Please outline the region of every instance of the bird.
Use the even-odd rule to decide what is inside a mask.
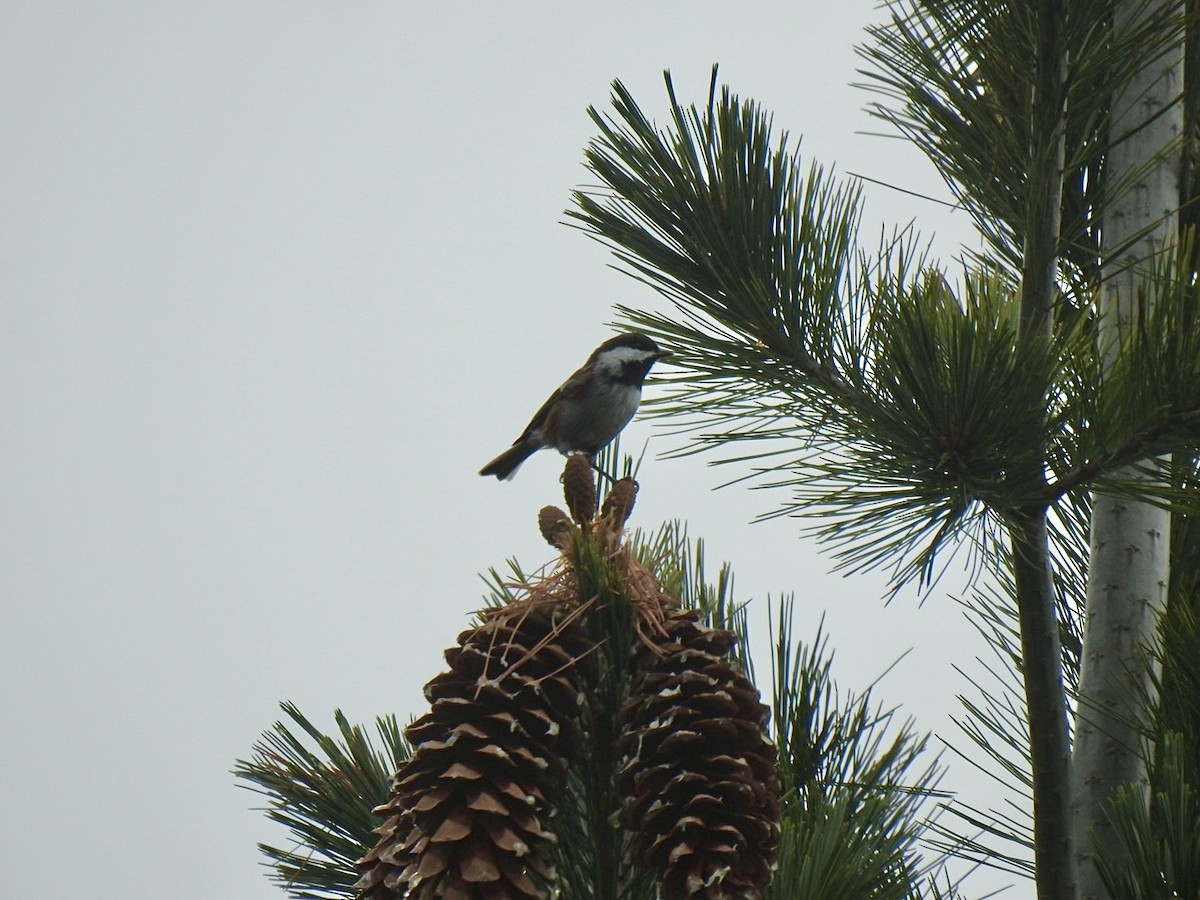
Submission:
[[[478,474],[485,476],[493,475],[499,480],[510,480],[524,461],[539,449],[552,448],[563,454],[583,453],[592,458],[630,422],[639,406],[643,381],[654,363],[671,355],[646,334],[629,332],[617,335],[603,342],[589,357],[585,364],[552,393],[510,448],[483,467]]]

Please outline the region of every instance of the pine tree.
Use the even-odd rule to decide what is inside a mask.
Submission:
[[[386,753],[338,716],[341,740],[322,734],[292,706],[284,709],[309,740],[279,722],[235,773],[270,800],[270,816],[291,831],[293,849],[262,845],[276,880],[294,896],[317,898],[628,898],[861,898],[911,900],[933,882],[933,896],[951,896],[940,853],[922,854],[925,801],[936,795],[937,761],[920,764],[927,742],[865,695],[840,694],[831,683],[831,662],[820,634],[807,647],[793,632],[787,603],[780,605],[768,706],[761,703],[746,645],[745,608],[733,601],[727,567],[710,583],[699,545],[674,524],[651,536],[622,533],[636,494],[632,480],[617,480],[595,520],[587,461],[575,456],[564,478],[570,514],[549,506],[538,517],[543,536],[562,553],[558,565],[541,577],[496,582],[492,603],[446,654],[448,669],[426,685],[431,709],[398,734],[392,719],[379,722]]]
[[[961,544],[990,578],[970,606],[999,656],[1002,691],[967,706],[966,736],[1030,789],[1032,826],[951,803],[950,810],[982,832],[973,838],[918,824],[919,799],[933,794],[937,770],[910,773],[922,744],[904,727],[892,745],[870,734],[863,704],[830,702],[825,664],[817,650],[797,652],[781,628],[771,720],[781,799],[779,829],[724,822],[694,837],[667,824],[687,803],[656,754],[679,749],[654,724],[676,715],[747,737],[763,724],[748,693],[749,660],[719,632],[738,629],[720,591],[690,604],[663,567],[686,572],[684,547],[670,536],[636,567],[612,570],[574,536],[592,532],[583,501],[541,523],[572,571],[629,598],[627,575],[678,601],[645,618],[654,603],[600,603],[626,623],[584,627],[591,589],[541,604],[536,583],[495,599],[519,613],[492,612],[447,656],[451,671],[430,683],[431,711],[410,732],[420,745],[384,794],[363,798],[386,814],[381,834],[364,840],[367,895],[544,896],[560,883],[572,897],[688,896],[725,883],[726,828],[764,848],[727,882],[753,896],[777,851],[769,897],[940,897],[938,858],[922,863],[917,841],[940,834],[948,851],[1034,873],[1040,898],[1194,896],[1200,893],[1200,677],[1195,646],[1200,637],[1200,474],[1200,327],[1196,301],[1198,169],[1172,115],[1200,116],[1200,43],[1185,10],[1159,0],[1040,0],[1022,3],[903,0],[862,50],[881,100],[872,108],[927,153],[985,240],[952,271],[929,259],[905,229],[870,252],[859,243],[859,189],[804,161],[762,108],[712,79],[705,103],[680,102],[671,79],[661,125],[617,82],[609,109],[591,111],[598,131],[585,156],[601,187],[577,193],[571,217],[668,303],[621,308],[622,319],[669,345],[681,367],[654,411],[691,427],[692,445],[754,470],[781,497],[776,512],[804,517],[846,571],[886,567],[894,590],[929,587]],[[313,810],[315,782],[350,777],[309,755],[283,726],[265,740],[287,748],[287,766],[265,749],[238,772],[273,799],[275,812],[320,864],[266,848],[298,896],[346,896],[345,856],[325,836],[347,834],[348,808]],[[1148,511],[1139,539],[1169,548],[1169,583],[1158,558],[1134,596],[1147,612],[1112,660],[1104,618],[1131,542],[1106,536],[1115,509]],[[533,805],[511,828],[458,807],[463,772],[497,798],[517,772]],[[482,673],[521,674],[529,682],[499,688],[534,713],[511,720],[466,689]],[[762,797],[771,776],[761,754],[747,767],[710,770],[733,793]],[[371,756],[345,724],[346,747],[309,732],[357,774]],[[735,700],[717,716],[718,697],[699,691],[682,711],[658,705],[695,681]],[[1162,188],[1139,223],[1119,224],[1130,201],[1146,203],[1150,181]],[[583,683],[602,708],[564,709]],[[512,772],[494,761],[493,746],[531,763]],[[1086,730],[1124,751],[1090,754]],[[1141,83],[1167,88],[1147,113]],[[658,672],[657,662],[687,656],[696,664]],[[641,634],[641,641],[597,642],[597,634]],[[1163,172],[1183,173],[1175,198]],[[1182,103],[1175,71],[1185,51]],[[530,740],[521,753],[507,747],[516,735]],[[467,725],[445,716],[470,706]],[[1071,708],[1081,738],[1071,752]]]
[[[1170,239],[1135,267],[1141,310],[1119,340],[1112,339],[1104,298],[1123,239],[1106,222],[1139,187],[1128,167],[1118,171],[1111,150],[1125,126],[1109,124],[1119,90],[1182,46],[1184,23],[1177,8],[1149,3],[1131,23],[1122,23],[1120,2],[1022,3],[899,2],[866,51],[886,100],[875,108],[929,153],[987,241],[956,281],[923,259],[903,235],[870,256],[855,245],[857,197],[813,166],[806,177],[786,138],[773,139],[767,114],[714,83],[706,106],[684,106],[670,93],[669,128],[657,127],[619,84],[610,114],[594,113],[600,133],[587,158],[607,190],[578,195],[576,217],[640,279],[656,287],[674,307],[667,313],[624,308],[626,318],[671,346],[687,370],[660,412],[690,421],[703,448],[771,438],[760,470],[774,485],[792,490],[780,511],[821,518],[816,527],[850,568],[891,563],[896,585],[927,581],[951,538],[966,538],[1012,594],[1025,694],[1033,800],[1035,865],[1041,897],[1077,895],[1067,691],[1075,687],[1089,558],[1085,542],[1095,489],[1138,502],[1194,509],[1197,497],[1166,478],[1142,477],[1169,453],[1193,460],[1197,443],[1192,271]],[[1154,706],[1153,676],[1124,687],[1123,715],[1139,703]],[[1121,662],[1146,670],[1155,617]],[[1154,144],[1133,173],[1139,177],[1180,148]],[[1084,761],[1075,780],[1097,778]]]

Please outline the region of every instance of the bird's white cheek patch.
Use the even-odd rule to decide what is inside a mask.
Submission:
[[[646,351],[629,347],[618,347],[606,351],[597,359],[598,367],[609,372],[620,372],[627,363],[643,363],[649,361],[654,355]]]

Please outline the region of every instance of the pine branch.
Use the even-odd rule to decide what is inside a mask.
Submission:
[[[387,797],[392,774],[410,753],[393,715],[375,720],[376,740],[363,727],[350,725],[339,709],[334,713],[338,736],[323,733],[291,703],[281,703],[283,711],[299,731],[280,721],[255,744],[253,758],[237,761],[233,774],[247,783],[245,787],[268,798],[267,817],[287,828],[296,843],[291,850],[260,842],[259,847],[273,869],[271,877],[294,897],[334,900],[351,897],[359,874],[354,864],[375,841],[374,830],[379,823],[372,810]]]
[[[936,812],[925,818],[928,801],[946,797],[938,788],[942,770],[937,759],[920,768],[917,761],[926,753],[927,736],[917,737],[910,722],[896,723],[894,712],[873,704],[870,690],[856,696],[839,693],[831,677],[833,659],[819,630],[810,644],[795,640],[789,605],[781,601],[774,643],[773,673],[775,682],[773,713],[787,808],[779,871],[768,898],[818,897],[910,900],[920,896],[921,883],[945,876],[943,853],[927,858],[921,851],[922,838],[936,825]]]

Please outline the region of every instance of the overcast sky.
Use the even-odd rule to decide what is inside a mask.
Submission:
[[[534,457],[511,484],[475,476],[479,467],[511,442],[543,399],[609,332],[613,303],[656,305],[651,290],[612,269],[605,250],[562,222],[572,189],[588,182],[581,151],[593,132],[585,107],[606,104],[612,79],[625,80],[646,109],[662,116],[666,67],[684,100],[703,100],[712,63],[738,93],[761,100],[802,143],[807,159],[942,198],[946,190],[915,149],[872,133],[854,51],[876,2],[644,3],[180,2],[36,2],[0,6],[0,557],[2,706],[0,859],[8,897],[79,891],[99,900],[170,896],[183,900],[267,900],[282,895],[265,879],[254,841],[282,839],[228,772],[291,699],[324,727],[339,706],[356,722],[393,710],[406,719],[424,709],[419,687],[442,668],[441,654],[481,602],[480,573],[515,556],[530,570],[552,558],[535,529],[536,509],[559,498],[557,456]],[[951,577],[920,607],[910,593],[884,607],[880,578],[840,576],[791,519],[750,524],[779,501],[767,492],[715,487],[734,473],[657,456],[677,440],[640,420],[626,431],[627,448],[651,439],[634,525],[684,519],[715,561],[728,560],[761,622],[766,596],[794,592],[803,634],[825,617],[840,684],[861,690],[911,647],[876,692],[926,729],[954,739],[955,694],[969,689],[953,669],[984,652],[951,598],[963,585]],[[898,192],[867,186],[867,232],[913,219],[946,258],[973,241],[966,218]],[[954,763],[946,784],[983,806],[992,800],[968,766]],[[1006,880],[968,882],[972,896]],[[1033,896],[1026,884],[1004,896]]]

